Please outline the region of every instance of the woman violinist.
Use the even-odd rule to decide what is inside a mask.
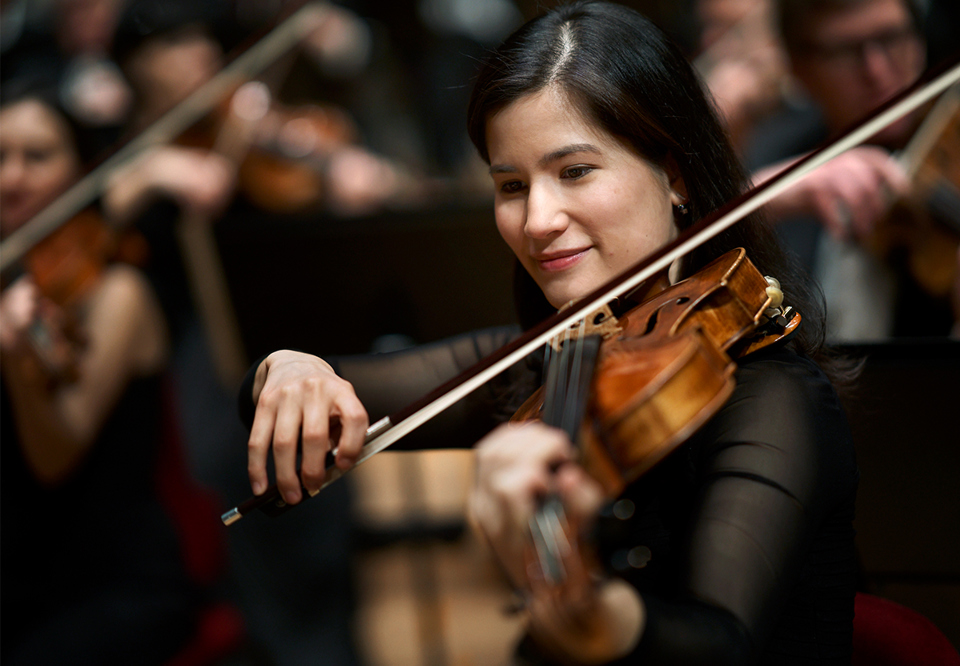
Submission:
[[[0,350],[2,379],[3,541],[3,663],[161,663],[185,642],[191,627],[192,591],[182,565],[177,538],[154,493],[154,466],[161,429],[160,375],[168,355],[167,325],[146,278],[130,265],[106,265],[96,282],[61,307],[42,294],[30,272],[12,281],[0,295]],[[15,94],[11,82],[0,107],[0,223],[4,236],[22,225],[82,175],[76,129],[46,87],[25,85]],[[59,367],[50,367],[38,351],[37,339],[55,345]],[[82,336],[73,335],[63,323],[72,319]]]
[[[690,440],[629,486],[621,498],[634,507],[616,529],[641,556],[615,573],[594,574],[588,581],[547,584],[537,568],[526,566],[530,518],[541,497],[558,492],[572,522],[590,523],[602,512],[601,486],[583,471],[565,434],[540,424],[499,425],[477,445],[478,473],[470,504],[474,521],[526,603],[530,629],[519,653],[531,662],[668,664],[850,663],[855,565],[852,522],[858,474],[846,421],[830,381],[816,364],[823,314],[761,220],[752,217],[700,247],[671,269],[671,281],[690,275],[732,247],[744,247],[762,273],[779,277],[788,301],[803,313],[804,324],[792,339],[740,359],[733,396]],[[494,180],[496,226],[525,270],[518,275],[517,302],[521,322],[533,322],[621,273],[696,220],[746,190],[747,180],[697,79],[677,49],[642,16],[621,6],[598,2],[567,5],[529,23],[512,36],[482,65],[470,103],[469,131]],[[501,343],[510,332],[498,329],[387,356],[326,361],[291,351],[275,352],[258,364],[241,396],[241,409],[252,417],[248,472],[255,494],[267,488],[266,463],[271,447],[279,489],[290,504],[322,482],[324,454],[335,444],[337,465],[347,469],[359,453],[368,418],[397,410],[410,395],[432,388]],[[487,384],[405,443],[421,447],[428,436],[449,446],[491,427],[509,389]],[[501,381],[528,394],[537,384],[537,367],[520,363]],[[296,471],[297,443],[302,435],[302,463]]]

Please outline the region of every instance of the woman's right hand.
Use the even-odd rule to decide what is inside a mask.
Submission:
[[[269,355],[257,369],[252,396],[256,409],[248,445],[248,473],[254,494],[261,495],[268,486],[266,466],[268,454],[272,447],[277,484],[285,502],[295,504],[301,500],[301,483],[309,491],[319,490],[325,476],[325,460],[327,452],[335,448],[337,468],[349,470],[360,455],[368,425],[368,415],[355,393],[352,385],[335,374],[331,366],[318,357],[302,353],[284,350]],[[296,470],[298,446],[302,440],[302,453],[299,478]]]

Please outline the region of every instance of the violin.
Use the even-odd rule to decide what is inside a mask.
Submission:
[[[317,209],[324,200],[324,183],[326,159],[336,150],[355,143],[358,137],[357,127],[344,110],[333,105],[317,104],[291,106],[275,101],[265,83],[250,81],[238,86],[208,115],[178,137],[174,143],[181,146],[212,150],[229,158],[236,168],[238,190],[255,206],[264,211],[282,214],[301,213]]]
[[[762,276],[741,248],[725,254],[694,275],[668,288],[657,280],[641,303],[617,318],[609,308],[561,335],[563,341],[550,344],[545,384],[514,415],[515,422],[538,418],[548,425],[561,428],[578,447],[581,465],[601,486],[611,500],[677,448],[722,407],[734,389],[735,360],[788,337],[799,327],[801,315],[783,303],[783,294],[776,278]],[[527,565],[536,564],[547,582],[557,585],[567,578],[571,552],[586,553],[586,549],[574,546],[580,537],[579,529],[568,522],[558,497],[546,497],[530,522],[531,539]]]
[[[868,242],[868,247],[878,256],[886,260],[900,256],[913,279],[927,294],[940,299],[947,299],[953,287],[957,270],[957,252],[960,245],[960,86],[955,86],[941,96],[898,159],[914,186],[909,196],[896,202],[888,216],[877,226]]]
[[[42,296],[60,309],[55,317],[41,309],[38,319],[29,331],[29,341],[52,383],[69,383],[78,380],[76,363],[78,355],[86,343],[78,325],[76,309],[97,286],[107,265],[113,262],[122,262],[141,267],[145,262],[148,251],[145,240],[137,233],[130,231],[118,233],[111,229],[93,207],[83,210],[52,234],[39,241],[23,258],[21,267],[32,279]]]
[[[78,214],[56,232],[40,241],[27,254],[24,260],[25,267],[39,288],[42,294],[61,307],[72,307],[89,292],[99,279],[105,266],[112,261],[120,261],[139,266],[144,265],[148,251],[144,239],[137,234],[129,232],[119,234],[110,229],[96,209],[88,208]]]

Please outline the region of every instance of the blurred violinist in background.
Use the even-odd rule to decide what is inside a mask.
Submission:
[[[0,343],[3,401],[2,437],[3,501],[3,662],[8,664],[163,663],[192,635],[197,591],[185,572],[175,531],[155,492],[156,461],[164,430],[160,380],[169,356],[169,338],[163,311],[145,275],[131,265],[112,262],[107,249],[98,256],[87,235],[71,236],[87,222],[79,217],[27,255],[27,273],[11,279],[0,295]],[[4,236],[19,228],[81,176],[83,162],[77,126],[58,104],[55,88],[12,82],[4,86],[0,118],[0,227]],[[79,270],[93,262],[93,271]]]
[[[4,2],[3,15],[4,32],[2,81],[32,76],[46,76],[52,74],[58,80],[57,91],[60,103],[104,149],[116,141],[131,109],[132,93],[120,70],[110,57],[112,39],[124,0],[57,0],[48,3]]]
[[[775,26],[775,8],[771,0],[698,0],[695,4],[696,17],[699,24],[699,41],[694,63],[712,94],[736,148],[741,151],[748,142],[754,126],[781,106],[784,96],[789,93],[790,80],[787,69],[787,60]]]
[[[224,277],[211,267],[219,262],[215,251],[197,259],[182,237],[216,236],[215,225],[220,220],[240,220],[267,228],[271,216],[315,214],[326,210],[337,216],[364,215],[390,205],[413,190],[404,168],[362,147],[356,126],[344,109],[318,102],[293,108],[277,102],[276,93],[261,82],[248,82],[182,134],[150,148],[112,176],[103,198],[104,211],[114,224],[137,224],[150,243],[153,257],[147,269],[159,285],[158,289],[173,326],[175,340],[198,308],[204,320],[221,382],[232,387],[246,358],[233,314],[212,325],[207,302],[229,300],[225,288],[207,289]],[[192,94],[212,81],[224,64],[224,45],[235,41],[236,19],[227,3],[197,3],[185,1],[134,0],[128,4],[120,18],[112,52],[135,93],[128,133],[137,134]],[[316,28],[308,33],[312,59],[347,60],[361,58],[345,35],[363,41],[362,21],[347,10],[326,5]],[[285,63],[264,63],[266,79],[277,78]],[[343,29],[330,32],[328,22]]]
[[[154,282],[173,331],[173,368],[180,410],[195,471],[201,480],[226,493],[243,479],[228,464],[244,434],[234,419],[236,370],[248,362],[235,316],[213,317],[231,297],[219,269],[217,228],[240,222],[266,235],[275,221],[289,215],[315,222],[323,212],[337,219],[370,213],[390,205],[406,186],[404,171],[395,163],[365,148],[354,121],[344,110],[320,100],[294,108],[279,101],[274,80],[283,80],[286,56],[276,63],[264,63],[263,81],[247,81],[183,133],[149,148],[111,176],[102,199],[104,212],[115,225],[134,225],[147,239],[151,256],[145,270]],[[230,545],[233,566],[262,572],[262,576],[240,578],[236,592],[247,617],[251,640],[267,650],[275,664],[298,664],[323,650],[329,663],[348,664],[357,661],[351,635],[350,524],[335,517],[347,511],[348,491],[346,484],[302,520],[326,526],[317,533],[297,521],[263,526],[262,532],[238,535]],[[225,62],[225,51],[236,42],[238,16],[232,3],[183,0],[130,0],[120,18],[111,51],[135,94],[128,132],[133,135],[179,111],[179,103],[216,80]],[[353,72],[362,66],[368,36],[362,20],[346,9],[325,4],[304,48],[313,63],[330,62]],[[278,544],[289,542],[299,556],[279,555]],[[322,595],[301,585],[302,578],[315,579]]]
[[[943,336],[960,331],[957,282],[960,278],[960,167],[960,119],[955,90],[944,93],[942,106],[922,108],[881,131],[864,146],[847,152],[811,175],[767,207],[791,247],[814,272],[828,298],[828,332],[833,340],[856,342],[906,336]],[[779,30],[788,53],[792,74],[806,92],[756,129],[746,161],[756,168],[756,181],[762,181],[789,161],[869,115],[880,105],[918,80],[928,65],[927,53],[944,54],[946,43],[927,44],[924,27],[936,23],[960,28],[960,17],[941,10],[954,3],[929,3],[925,15],[913,0],[779,0]]]

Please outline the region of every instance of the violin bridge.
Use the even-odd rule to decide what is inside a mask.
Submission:
[[[549,343],[556,351],[560,351],[563,342],[593,335],[600,335],[605,341],[620,335],[622,331],[622,327],[609,305],[605,305],[572,325],[567,329],[553,338]],[[561,307],[561,311],[572,305],[574,300]]]

